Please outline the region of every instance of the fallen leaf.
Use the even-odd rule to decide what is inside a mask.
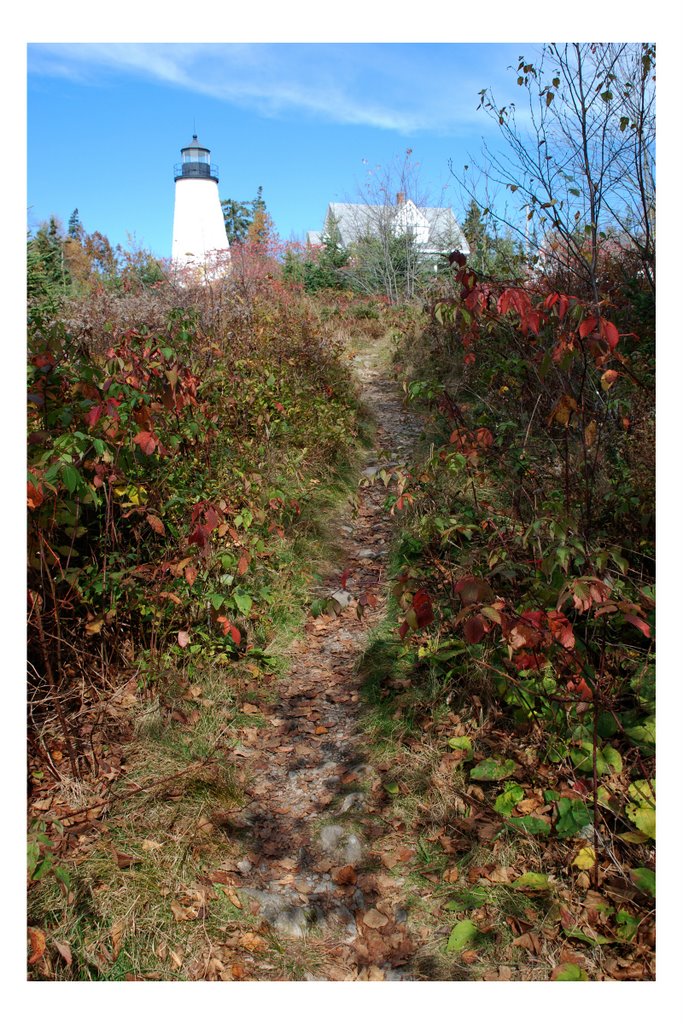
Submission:
[[[115,850],[114,849],[115,858],[116,856],[117,866],[121,869],[126,869],[137,863],[140,863],[141,859],[137,857]]]
[[[536,932],[530,931],[521,935],[514,939],[512,944],[526,949],[530,952],[536,955],[540,955],[541,949],[539,937]]]
[[[117,958],[121,948],[125,927],[125,919],[119,919],[114,922],[111,929],[112,947],[114,958]]]
[[[184,631],[179,631],[177,635],[177,643],[181,648],[185,648],[189,644],[190,640],[190,636],[188,632]]]
[[[356,872],[352,865],[347,865],[334,869],[331,874],[332,880],[339,885],[350,885],[355,884],[357,877]]]
[[[226,896],[234,906],[238,909],[242,909],[242,904],[239,897],[233,889],[225,888],[223,890]]]
[[[482,939],[482,934],[472,920],[463,920],[454,926],[450,934],[447,946],[447,952],[457,952],[478,943]]]
[[[170,906],[174,917],[177,922],[194,920],[198,917],[199,911],[199,907],[189,907],[181,906],[176,900],[172,901]]]
[[[595,853],[592,847],[585,846],[581,849],[573,860],[572,865],[577,867],[583,871],[589,871],[595,864]]]
[[[454,867],[449,869],[445,872],[443,877],[445,882],[454,883],[458,881],[459,875],[458,867]]]
[[[388,918],[373,908],[372,908],[363,915],[363,923],[368,927],[374,929],[378,929],[389,923]]]
[[[263,937],[252,932],[248,932],[240,937],[240,945],[245,949],[251,952],[263,952],[268,949],[268,945],[266,941]]]
[[[182,958],[175,950],[169,950],[169,954],[170,958],[177,969],[181,969],[183,962]]]
[[[46,947],[46,937],[44,932],[40,929],[33,927],[27,928],[28,938],[31,948],[31,955],[28,960],[28,964],[32,965],[39,961],[45,953]]]
[[[146,852],[156,850],[162,848],[163,844],[154,840],[149,839],[145,839],[142,843],[142,849]]]
[[[52,939],[53,944],[67,965],[67,966],[71,966],[72,962],[72,955],[70,947],[68,943],[67,943]]]
[[[164,536],[166,531],[163,523],[159,517],[153,514],[147,514],[146,519],[148,523],[154,532],[161,536]]]
[[[399,859],[397,854],[393,852],[380,853],[380,858],[383,864],[386,868],[390,870],[398,863]]]

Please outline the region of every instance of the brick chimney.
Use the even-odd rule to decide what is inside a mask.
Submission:
[[[396,202],[397,206],[404,205],[406,200],[405,192],[398,192],[396,195]]]

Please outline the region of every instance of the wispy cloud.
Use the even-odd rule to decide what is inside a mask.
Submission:
[[[29,74],[36,76],[60,76],[95,85],[108,83],[114,75],[138,76],[165,83],[172,87],[208,95],[275,118],[302,114],[332,123],[371,127],[409,134],[422,131],[445,132],[482,123],[481,114],[476,114],[477,94],[495,76],[498,85],[503,79],[505,68],[500,59],[505,46],[493,57],[497,46],[477,48],[467,44],[207,44],[97,43],[93,44],[37,44],[29,46]]]

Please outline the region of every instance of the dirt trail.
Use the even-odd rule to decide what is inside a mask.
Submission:
[[[370,766],[358,720],[360,683],[355,666],[366,645],[367,632],[382,619],[385,610],[386,568],[392,519],[383,506],[387,492],[377,474],[406,462],[422,426],[406,412],[397,385],[387,379],[372,350],[353,359],[363,398],[377,422],[376,446],[361,474],[356,518],[339,529],[345,556],[328,588],[342,607],[340,615],[307,619],[303,634],[291,645],[292,671],[280,686],[277,703],[267,707],[270,729],[250,729],[244,754],[250,779],[246,792],[248,803],[231,824],[237,828],[243,855],[236,865],[242,877],[239,889],[241,904],[265,921],[295,957],[298,943],[318,952],[320,969],[307,972],[307,979],[338,980],[356,976],[396,981],[411,978],[409,965],[415,946],[403,898],[404,879],[392,868],[407,860],[411,853],[396,835],[387,796],[376,771]],[[359,620],[356,611],[356,594],[375,595],[378,603]],[[346,590],[341,589],[340,576],[347,569]]]

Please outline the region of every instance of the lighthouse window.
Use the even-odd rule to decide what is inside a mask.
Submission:
[[[191,148],[184,151],[185,162],[209,163],[207,151],[194,148]]]

